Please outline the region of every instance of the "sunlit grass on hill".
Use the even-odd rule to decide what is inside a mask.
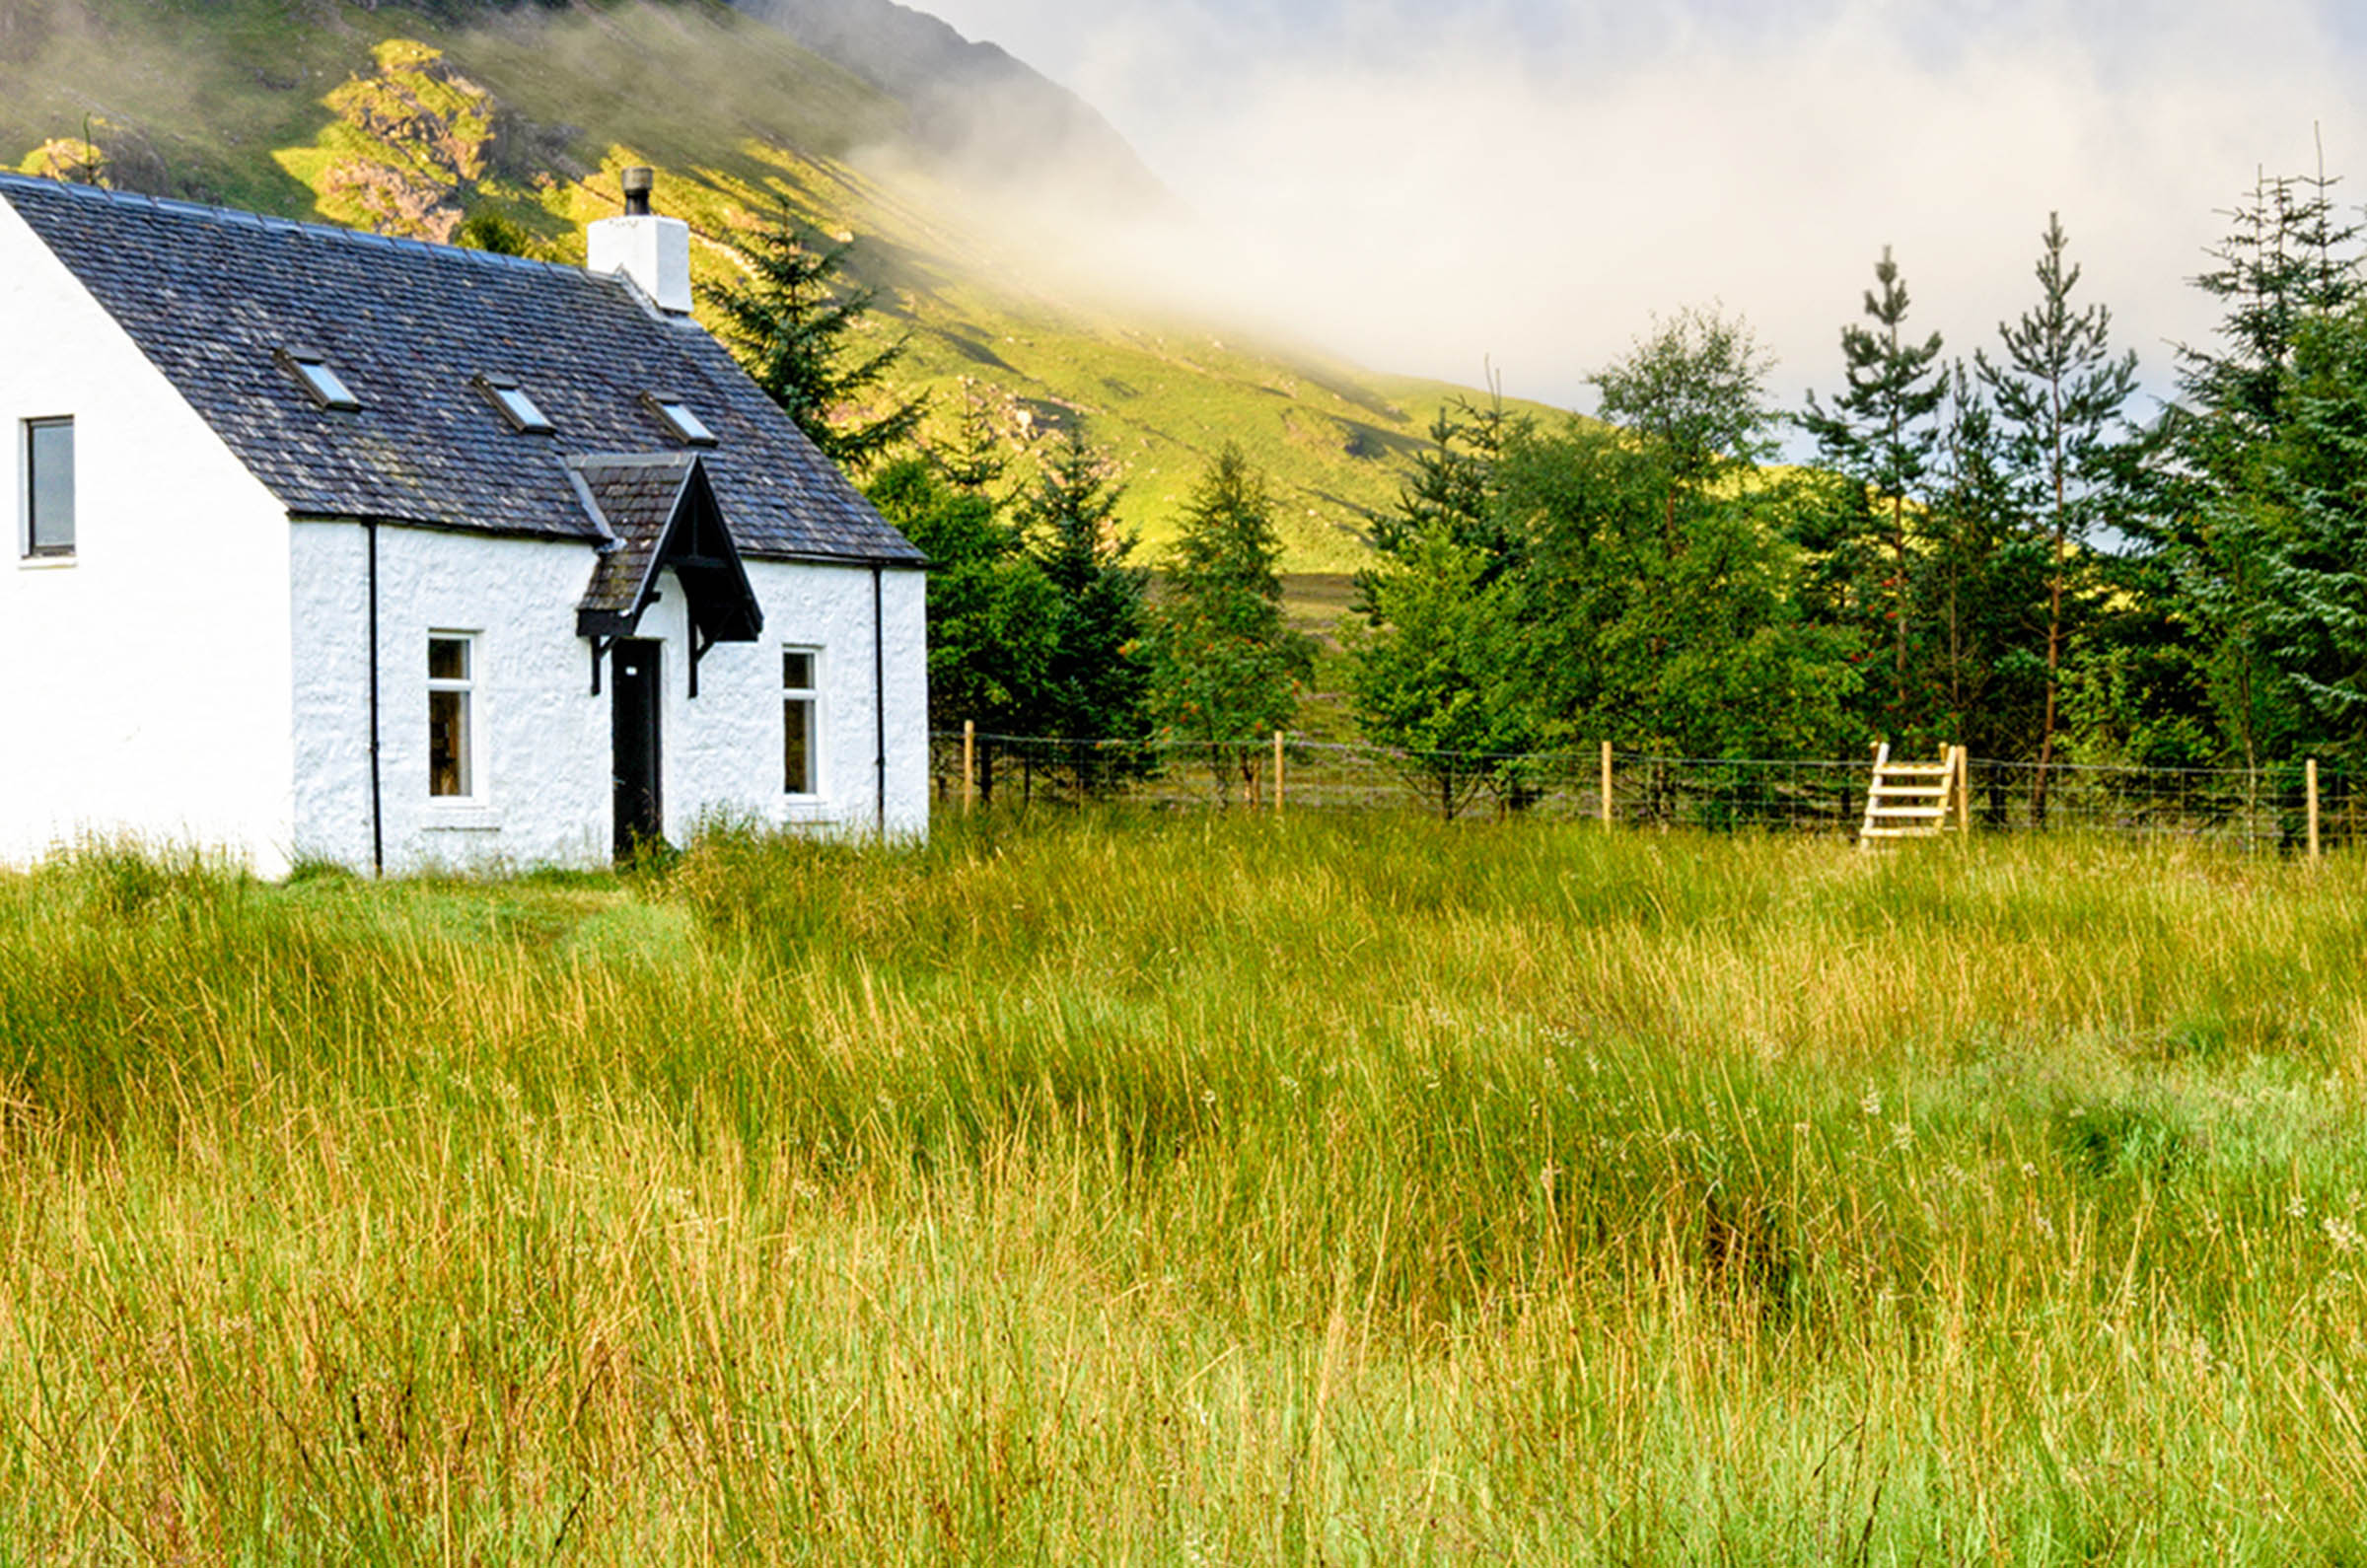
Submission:
[[[1828,841],[1618,834],[1540,824],[1093,816],[949,826],[924,850],[716,838],[647,875],[371,885],[328,872],[262,887],[190,861],[92,850],[1,887],[0,1137],[0,1561],[893,1560],[2352,1561],[2367,1504],[2361,1229],[2367,1229],[2365,870],[2070,839],[1870,858]]]
[[[1364,520],[1390,506],[1439,405],[1469,389],[1362,369],[1169,306],[1148,306],[1107,276],[1090,285],[1054,264],[1078,249],[1023,217],[1035,195],[933,169],[902,142],[912,109],[720,0],[599,0],[557,8],[377,6],[314,0],[210,0],[203,6],[159,6],[135,0],[40,0],[0,13],[0,167],[49,173],[88,136],[111,152],[103,173],[116,182],[297,218],[365,221],[371,194],[458,159],[468,173],[452,199],[544,258],[581,262],[583,225],[620,210],[615,172],[629,162],[658,167],[658,207],[693,226],[693,273],[710,284],[732,275],[731,244],[745,223],[789,211],[827,234],[856,237],[849,268],[879,295],[866,330],[878,344],[908,336],[894,392],[932,397],[931,438],[950,442],[973,398],[990,413],[1025,483],[1036,438],[1078,418],[1128,482],[1121,514],[1155,551],[1171,539],[1182,501],[1209,456],[1234,440],[1273,481],[1277,527],[1293,570],[1339,573],[1365,564]],[[458,123],[439,129],[433,115],[365,112],[368,102],[452,110]]]

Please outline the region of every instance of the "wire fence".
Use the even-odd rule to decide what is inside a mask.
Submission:
[[[1052,807],[1111,800],[1169,810],[1411,810],[1449,818],[1503,816],[1601,821],[1616,826],[1780,831],[1854,836],[1863,820],[1872,758],[1821,759],[1689,758],[1609,748],[1518,754],[1423,752],[1296,737],[1208,745],[1161,741],[1089,741],[943,731],[932,736],[932,792],[943,810]],[[2313,822],[2326,847],[2357,842],[2367,823],[2367,791],[2339,770],[2296,760],[2251,768],[2162,768],[1973,759],[1969,763],[1967,808],[1975,832],[2070,831],[2206,839],[2267,850],[2307,848]]]

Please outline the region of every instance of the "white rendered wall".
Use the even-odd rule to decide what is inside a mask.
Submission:
[[[589,544],[499,537],[383,525],[377,529],[380,769],[385,866],[390,871],[598,864],[609,858],[610,748],[607,698],[591,697],[588,644],[573,635],[574,606],[585,589],[595,557]],[[368,530],[356,523],[292,523],[289,597],[295,633],[296,840],[298,853],[368,870],[373,863],[370,736]],[[475,653],[471,693],[472,794],[466,801],[430,797],[428,779],[428,641],[431,633],[466,633]]]
[[[666,636],[665,801],[669,836],[679,841],[705,817],[749,817],[773,824],[809,822],[897,836],[926,836],[929,805],[924,576],[913,570],[880,573],[881,648],[886,695],[885,819],[881,816],[879,704],[875,702],[872,575],[869,569],[751,560],[746,567],[764,613],[764,631],[758,643],[719,643],[700,662],[700,696],[688,699],[683,665],[684,601],[670,573],[661,600],[644,618],[642,631]],[[783,651],[819,649],[818,791],[808,799],[783,794]]]
[[[0,514],[7,527],[0,562],[0,861],[23,863],[88,834],[229,850],[268,876],[284,869],[293,835],[286,514],[3,199],[0,203]],[[25,558],[24,419],[62,415],[74,417],[75,550],[70,560]]]
[[[612,681],[591,694],[588,643],[574,635],[574,609],[593,569],[590,546],[384,526],[378,530],[381,772],[387,870],[605,864],[612,848]],[[679,844],[711,817],[870,832],[878,824],[871,581],[868,569],[748,562],[767,622],[760,643],[716,645],[700,664],[700,696],[688,697],[684,596],[670,572],[638,632],[662,643],[661,759],[666,834]],[[372,863],[369,753],[367,535],[358,524],[293,524],[292,605],[297,646],[294,698],[298,732],[296,840],[300,852],[367,869]],[[882,573],[888,709],[888,832],[925,834],[928,803],[923,581],[918,572]],[[428,796],[427,641],[433,632],[473,633],[477,659],[471,701],[476,796],[464,804]],[[821,790],[807,799],[783,793],[781,651],[788,646],[821,650]]]

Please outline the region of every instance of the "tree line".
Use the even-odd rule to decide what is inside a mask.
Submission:
[[[1160,566],[1158,594],[1135,534],[1116,518],[1122,490],[1113,462],[1092,445],[1082,419],[1065,420],[1040,452],[1032,483],[1018,486],[984,405],[969,404],[953,439],[926,448],[918,440],[922,400],[882,394],[902,345],[857,352],[849,333],[874,301],[842,276],[848,245],[828,243],[785,215],[743,238],[744,277],[706,291],[740,362],[825,453],[855,475],[880,513],[931,559],[927,619],[931,726],[942,732],[971,722],[990,733],[1122,744],[1101,776],[1113,781],[1149,767],[1149,752],[1124,747],[1153,736],[1198,748],[1219,777],[1240,765],[1238,742],[1289,727],[1314,667],[1315,643],[1287,626],[1282,607],[1281,551],[1267,480],[1231,442],[1211,457],[1186,499],[1175,544]]]
[[[1915,327],[1903,269],[1886,247],[1840,342],[1838,384],[1786,410],[1768,394],[1769,360],[1742,320],[1698,308],[1661,318],[1594,380],[1602,418],[1540,421],[1487,394],[1443,407],[1394,508],[1369,522],[1374,554],[1343,634],[1343,684],[1363,734],[1409,754],[1445,812],[1483,796],[1518,806],[1532,756],[1585,741],[1699,758],[1839,756],[1881,738],[1907,751],[1961,744],[1980,757],[2032,762],[2029,811],[2041,820],[2062,763],[2264,767],[2310,753],[2356,773],[2367,763],[2367,307],[2356,224],[2321,175],[2258,179],[2194,282],[2222,312],[2211,341],[2177,349],[2176,395],[2159,411],[2139,408],[2137,356],[2114,343],[2110,309],[2088,297],[2059,217],[2040,232],[2029,307],[1967,356]],[[917,404],[847,422],[849,394],[879,382],[895,350],[837,369],[843,325],[869,302],[830,284],[841,253],[778,228],[746,280],[717,293],[744,359],[766,381],[766,331],[810,321],[822,394],[767,383],[831,455],[860,464],[870,496],[937,563],[928,600],[933,721],[1015,733],[1198,744],[1219,767],[1248,741],[1290,723],[1314,649],[1284,624],[1272,509],[1262,478],[1232,446],[1211,457],[1187,502],[1155,594],[1134,537],[1115,524],[1115,470],[1074,420],[1055,435],[1031,487],[1015,491],[977,418],[935,454],[912,446]],[[804,268],[804,303],[787,300],[765,256]],[[1814,444],[1813,464],[1775,462],[1787,428]]]

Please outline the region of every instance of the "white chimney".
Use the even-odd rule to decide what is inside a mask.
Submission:
[[[678,219],[653,216],[648,202],[654,175],[647,167],[632,167],[622,171],[625,215],[593,222],[587,231],[588,270],[596,274],[622,272],[664,312],[687,315],[692,309],[687,223]]]

